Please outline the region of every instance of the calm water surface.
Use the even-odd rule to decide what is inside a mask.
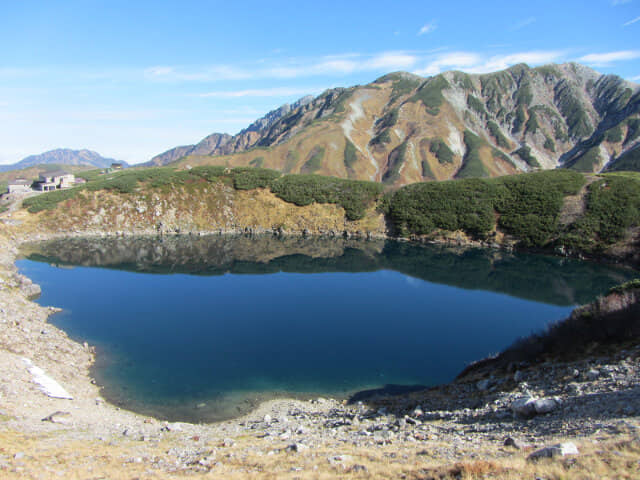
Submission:
[[[94,240],[72,239],[27,246],[17,267],[42,287],[41,304],[60,306],[65,310],[50,319],[73,338],[98,346],[98,355],[94,373],[109,400],[132,410],[173,420],[214,421],[243,413],[261,399],[284,395],[326,395],[347,396],[356,391],[392,384],[429,385],[449,381],[469,363],[506,347],[517,339],[565,317],[575,304],[588,302],[612,286],[633,276],[631,271],[552,257],[407,245],[394,242],[228,237],[194,238]]]

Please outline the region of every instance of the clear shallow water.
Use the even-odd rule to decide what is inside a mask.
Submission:
[[[460,251],[395,243],[236,237],[209,237],[201,238],[81,240],[75,239],[28,247],[17,267],[42,287],[41,304],[61,306],[65,310],[50,320],[74,338],[99,347],[95,375],[110,400],[132,410],[174,420],[213,421],[243,413],[261,399],[281,395],[348,395],[356,391],[390,384],[429,385],[449,381],[470,362],[501,350],[517,339],[567,316],[575,303],[583,303],[632,276],[632,272],[604,266],[547,257],[480,251]]]

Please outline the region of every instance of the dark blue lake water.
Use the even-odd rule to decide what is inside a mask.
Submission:
[[[633,272],[606,266],[551,257],[471,250],[463,251],[390,242],[228,237],[97,240],[68,239],[26,247],[25,258],[16,262],[20,270],[42,286],[41,304],[59,306],[65,310],[49,319],[78,341],[86,341],[99,348],[94,373],[109,400],[132,410],[173,420],[214,421],[243,413],[262,399],[283,395],[326,395],[347,396],[359,390],[381,387],[388,384],[431,385],[452,380],[468,363],[503,349],[519,338],[567,316],[575,304],[588,302],[612,286],[633,277]]]

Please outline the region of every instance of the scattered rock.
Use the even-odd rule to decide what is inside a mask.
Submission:
[[[71,416],[70,412],[57,411],[41,419],[44,423],[45,421],[54,423],[63,424],[69,424],[71,421]]]
[[[535,409],[535,413],[540,414],[544,414],[549,413],[557,408],[560,403],[559,400],[552,398],[543,398],[535,400],[534,405]]]
[[[491,384],[491,380],[487,379],[485,379],[478,381],[476,384],[476,388],[481,391],[485,391],[488,390]]]
[[[516,449],[522,449],[526,447],[526,444],[512,437],[506,437],[503,444],[505,446],[512,447]]]
[[[535,461],[543,458],[547,458],[562,457],[569,455],[578,455],[579,452],[575,444],[571,442],[562,443],[540,449],[534,452],[526,458],[531,461]]]
[[[536,398],[532,396],[528,395],[515,400],[511,405],[511,410],[517,415],[527,418],[534,416],[536,412]]]
[[[586,376],[589,381],[594,381],[600,376],[600,372],[596,369],[591,369],[587,372]]]

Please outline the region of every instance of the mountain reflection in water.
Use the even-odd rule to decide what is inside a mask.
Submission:
[[[73,338],[96,346],[98,351],[93,372],[107,399],[126,408],[165,419],[200,422],[215,421],[240,415],[262,400],[276,396],[346,395],[387,385],[430,385],[451,380],[470,362],[501,350],[518,338],[566,316],[575,304],[587,302],[633,276],[633,271],[563,258],[473,249],[456,249],[378,240],[362,241],[334,238],[210,236],[202,237],[63,239],[24,246],[19,269],[42,286],[41,304],[59,306],[65,310],[49,319]]]

